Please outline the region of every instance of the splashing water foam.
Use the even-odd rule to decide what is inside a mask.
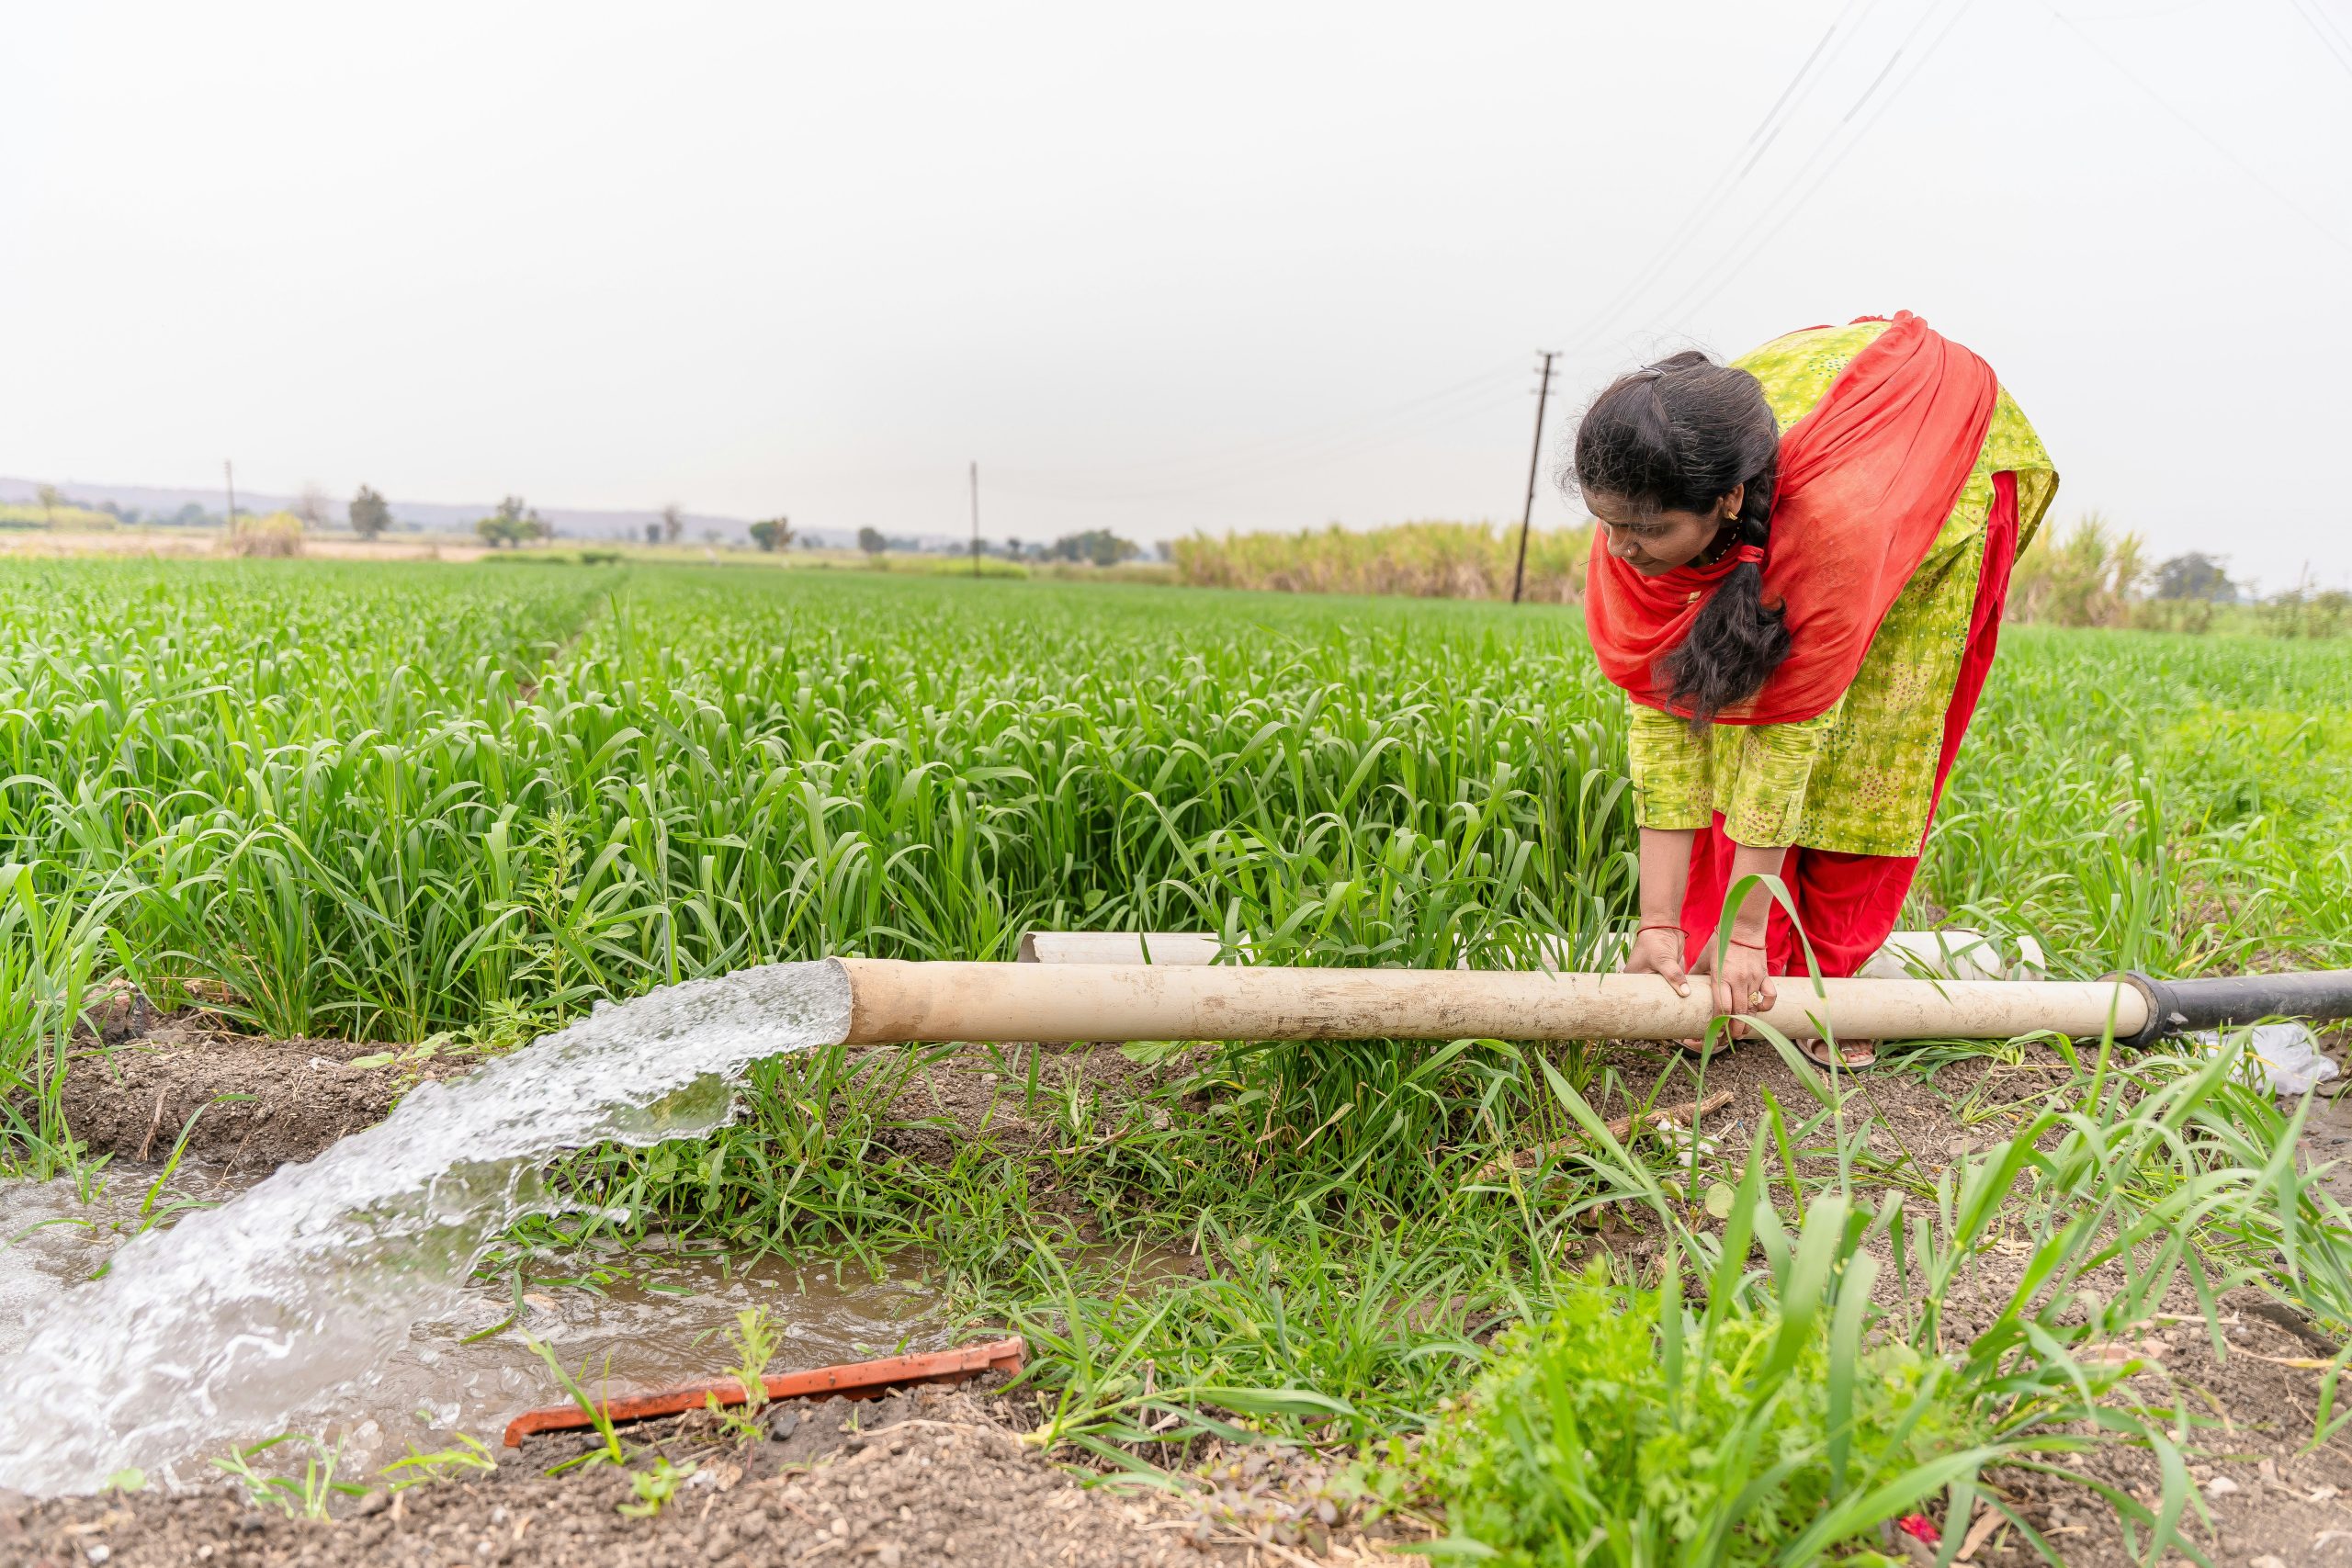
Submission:
[[[420,1085],[384,1122],[344,1139],[311,1163],[286,1167],[232,1202],[125,1244],[104,1279],[67,1292],[20,1350],[0,1360],[0,1485],[35,1494],[92,1490],[127,1466],[163,1470],[210,1442],[276,1434],[292,1411],[338,1389],[358,1389],[419,1320],[452,1307],[479,1257],[515,1220],[550,1206],[537,1179],[542,1161],[560,1151],[608,1141],[641,1145],[710,1133],[731,1117],[732,1085],[755,1060],[840,1042],[849,1032],[850,986],[839,966],[821,962],[765,966],[665,988],[590,1017],[448,1085]]]

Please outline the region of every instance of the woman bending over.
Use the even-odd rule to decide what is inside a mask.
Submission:
[[[1687,995],[1689,975],[1711,976],[1718,1013],[1757,1013],[1775,1002],[1774,976],[1807,973],[1800,933],[1763,886],[1752,889],[1718,934],[1726,890],[1751,873],[1782,878],[1823,976],[1852,976],[1893,932],[1939,797],[1993,659],[2011,562],[2044,517],[2058,479],[2041,441],[1986,363],[1908,313],[1791,333],[1726,367],[1688,351],[1620,378],[1596,399],[1577,429],[1571,478],[1599,524],[1588,581],[1587,624],[1601,668],[1632,701],[1631,768],[1641,842],[1641,918],[1626,969],[1660,974]],[[1846,1065],[1868,1065],[1868,1044],[1844,1043]]]

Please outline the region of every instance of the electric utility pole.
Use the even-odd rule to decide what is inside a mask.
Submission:
[[[233,531],[236,510],[233,483],[232,461],[224,459],[224,478],[227,494],[227,525]]]
[[[1532,501],[1540,468],[1541,444],[1549,388],[1556,351],[1542,351],[1543,362],[1533,441],[1511,599],[1514,604],[1521,603],[1523,588],[1524,570],[1532,516]]]
[[[976,458],[970,462],[970,482],[972,529],[971,542],[972,573],[976,580],[980,576],[980,561],[981,545],[979,530],[979,502],[978,482],[978,467]]]

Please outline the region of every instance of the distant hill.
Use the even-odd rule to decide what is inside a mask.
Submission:
[[[199,489],[121,485],[73,481],[57,483],[60,492],[75,503],[95,508],[113,507],[158,522],[168,520],[191,504],[218,520],[227,503],[220,487]],[[647,524],[659,522],[659,509],[607,510],[541,506],[537,510],[555,525],[560,536],[579,539],[643,539]],[[495,510],[496,502],[454,503],[394,500],[390,503],[397,530],[464,533]],[[748,544],[748,519],[687,513],[682,543],[702,543],[710,530],[717,530],[720,542]],[[240,490],[237,498],[239,512],[266,513],[292,507],[298,498],[288,494]],[[40,481],[0,476],[0,503],[37,503]],[[848,548],[855,544],[854,531],[818,529],[809,532],[818,546]],[[337,497],[335,520],[340,523],[345,497]]]

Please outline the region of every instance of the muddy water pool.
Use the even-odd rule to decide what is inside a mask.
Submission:
[[[296,1409],[287,1429],[343,1445],[340,1475],[362,1483],[411,1450],[447,1450],[462,1432],[496,1449],[505,1422],[524,1409],[564,1402],[566,1396],[529,1342],[545,1343],[592,1393],[628,1393],[722,1376],[734,1359],[725,1337],[742,1308],[765,1306],[783,1339],[769,1370],[781,1371],[952,1344],[952,1317],[918,1257],[899,1256],[872,1273],[857,1264],[763,1258],[746,1266],[718,1254],[688,1251],[657,1236],[640,1248],[591,1246],[525,1258],[519,1303],[513,1274],[467,1286],[456,1311],[413,1325],[406,1342],[349,1385]],[[17,1349],[144,1224],[166,1224],[198,1207],[227,1202],[257,1179],[185,1168],[157,1186],[157,1173],[118,1165],[85,1193],[70,1181],[0,1182],[0,1357]],[[186,1486],[216,1479],[210,1459],[228,1450],[224,1443],[168,1463],[157,1480]]]

